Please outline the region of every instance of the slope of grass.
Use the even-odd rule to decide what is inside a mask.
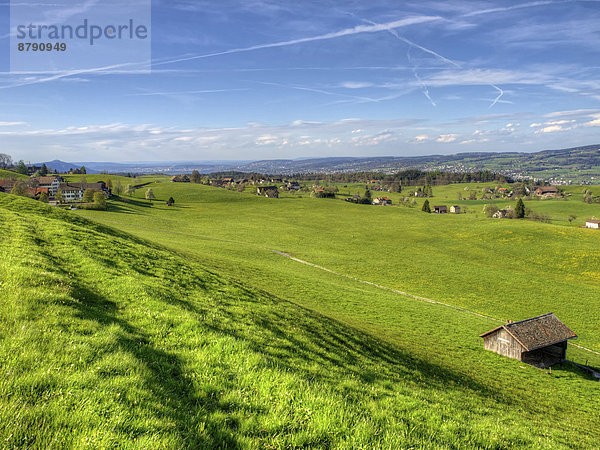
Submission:
[[[29,177],[27,175],[23,175],[19,173],[9,170],[0,169],[0,179],[14,179],[27,180]]]
[[[319,200],[308,198],[275,200],[208,187],[165,183],[152,186],[160,201],[153,204],[137,199],[113,203],[111,212],[80,212],[169,247],[189,258],[200,259],[220,272],[332,318],[401,348],[413,358],[424,358],[511,399],[513,412],[538,431],[546,430],[552,446],[584,446],[588,433],[598,432],[595,409],[598,399],[597,384],[564,366],[553,369],[551,376],[481,349],[479,334],[497,325],[495,321],[439,306],[427,304],[284,258],[269,249],[276,249],[354,277],[410,292],[500,318],[515,320],[553,311],[579,334],[579,343],[600,351],[599,322],[589,311],[596,310],[599,287],[594,274],[600,272],[600,259],[594,252],[600,235],[591,231],[525,221],[489,220],[470,214],[455,216],[434,216],[411,209],[354,205],[334,200]],[[583,363],[599,364],[596,355],[570,347],[568,357]],[[168,208],[162,201],[174,195],[177,207]]]
[[[597,422],[584,419],[588,404],[561,403],[565,394],[556,388],[564,383],[585,399],[587,380],[567,370],[548,375],[540,371],[525,374],[514,361],[508,372],[494,355],[480,352],[484,372],[497,367],[501,381],[514,377],[518,385],[541,390],[523,394],[502,388],[500,383],[485,384],[450,367],[435,363],[436,356],[417,357],[414,352],[256,289],[247,288],[206,270],[202,265],[145,241],[26,199],[0,194],[0,339],[0,441],[4,447],[63,447],[68,446],[157,448],[268,447],[398,448],[403,447],[588,447],[595,442]],[[449,323],[461,319],[460,313],[405,302],[406,312],[420,322],[426,316]],[[572,424],[559,420],[568,408]],[[474,327],[489,326],[485,319],[476,319]],[[362,294],[375,294],[367,286]],[[409,333],[407,341],[420,338]],[[430,330],[420,330],[424,338]]]
[[[599,293],[600,256],[592,250],[599,244],[600,234],[590,230],[517,220],[496,220],[470,215],[429,215],[414,209],[357,205],[339,201],[306,198],[277,200],[197,185],[153,184],[158,200],[151,208],[149,202],[138,200],[114,203],[112,212],[81,212],[87,216],[115,222],[115,226],[191,255],[210,258],[223,269],[246,282],[251,280],[243,273],[250,267],[255,267],[252,277],[264,289],[269,289],[279,270],[282,258],[268,251],[275,249],[346,274],[426,297],[463,307],[501,319],[516,320],[552,311],[578,331],[582,344],[600,351],[600,322],[586,311],[596,306]],[[176,199],[176,208],[166,207],[163,201],[171,195]],[[228,252],[220,251],[224,241],[232,243]],[[284,295],[286,287],[276,294]]]

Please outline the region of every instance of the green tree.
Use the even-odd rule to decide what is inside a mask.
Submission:
[[[568,219],[569,223],[572,223],[577,217],[577,216],[572,214],[570,215],[569,215]]]
[[[27,167],[23,161],[24,160],[20,160],[17,164],[16,171],[21,174],[26,175],[28,174],[28,170]]]
[[[426,212],[427,213],[431,213],[431,209],[430,206],[429,201],[430,200],[426,199],[425,200],[422,207],[422,211]]]
[[[400,193],[402,192],[402,188],[401,183],[397,182],[392,182],[389,187],[389,192]]]
[[[58,189],[54,196],[56,201],[59,203],[63,203],[64,201],[64,195],[61,189]]]
[[[46,176],[48,174],[48,170],[47,166],[43,163],[39,172],[40,176]]]
[[[12,165],[12,157],[9,155],[4,153],[0,153],[0,168],[5,169],[9,166]]]
[[[112,179],[108,178],[106,184],[106,188],[110,190],[112,190],[113,186],[112,181]]]
[[[173,206],[175,202],[173,198],[174,197],[169,197],[169,198],[166,203],[168,207],[169,206]]]
[[[485,213],[487,217],[492,217],[495,213],[499,211],[498,207],[496,205],[492,204],[485,204],[483,208],[484,215]]]
[[[20,196],[27,196],[27,186],[25,182],[21,181],[16,181],[13,186],[11,190],[11,194],[17,195]]]
[[[107,209],[107,205],[106,198],[103,192],[96,191],[93,195],[94,207],[97,209],[101,210],[105,210]]]
[[[131,184],[128,184],[125,189],[125,193],[130,197],[132,196],[135,191],[135,190]]]
[[[119,196],[122,194],[123,190],[123,189],[119,180],[117,180],[114,185],[113,189],[112,190],[113,195]]]
[[[514,213],[514,217],[517,218],[524,218],[525,216],[525,206],[523,201],[520,197],[517,201]]]
[[[201,177],[198,171],[199,170],[193,170],[190,177],[190,181],[193,183],[200,183],[201,181]]]
[[[83,194],[83,201],[89,203],[95,200],[94,199],[95,190],[88,188],[87,190],[86,188]]]
[[[85,166],[82,166],[79,170],[81,174],[86,174],[86,170]]]
[[[49,199],[47,194],[45,192],[41,192],[39,197],[39,201],[44,203],[48,203]]]
[[[148,188],[146,192],[145,193],[145,198],[151,202],[152,202],[153,199],[155,199],[155,197],[151,188]]]
[[[367,187],[364,194],[364,198],[368,200],[369,202],[370,203],[372,199],[371,191],[370,191],[368,187]]]

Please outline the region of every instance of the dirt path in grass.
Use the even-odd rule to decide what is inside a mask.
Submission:
[[[385,286],[372,282],[360,279],[353,276],[341,273],[292,256],[286,253],[272,249],[268,249],[272,252],[278,254],[296,262],[307,265],[332,274],[350,279],[354,281],[408,297],[424,302],[443,306],[467,313],[469,314],[499,322],[505,322],[501,320],[484,314],[479,313],[463,308],[413,294]]]

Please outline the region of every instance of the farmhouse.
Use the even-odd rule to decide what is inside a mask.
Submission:
[[[10,193],[13,187],[17,180],[7,179],[3,180],[0,180],[0,188],[4,191],[2,192]]]
[[[539,197],[555,197],[559,194],[559,190],[557,187],[553,186],[540,186],[535,189],[534,194]]]
[[[507,209],[503,209],[495,212],[492,216],[492,218],[507,218],[508,216],[508,211]]]
[[[39,199],[41,194],[44,193],[49,197],[50,197],[49,192],[49,188],[45,187],[28,187],[27,190],[27,194],[31,197],[35,199]]]
[[[434,212],[438,214],[446,214],[448,213],[448,209],[446,205],[437,205],[439,206],[434,206]]]
[[[79,201],[83,201],[83,194],[86,189],[90,189],[94,191],[103,192],[106,194],[108,194],[106,190],[105,183],[101,181],[96,183],[61,183],[58,189],[62,192],[63,201],[68,202]]]
[[[60,183],[64,182],[63,178],[59,176],[47,176],[43,177],[30,178],[28,183],[31,187],[36,188],[47,188],[50,196],[54,196],[59,188]]]
[[[182,175],[176,175],[171,177],[170,182],[179,182],[188,183],[190,182],[190,178],[186,175],[184,174]]]
[[[452,205],[450,208],[450,213],[456,214],[460,214],[461,212],[461,207],[457,205]]]
[[[585,221],[587,222],[586,223],[585,227],[588,228],[596,229],[600,229],[600,220],[594,219],[589,219]]]
[[[566,357],[567,340],[578,337],[552,313],[516,322],[510,322],[480,335],[484,340],[484,348],[486,349],[540,368],[547,367],[564,361]]]
[[[373,200],[373,204],[376,205],[392,205],[392,200],[386,197],[378,197]]]
[[[266,197],[271,198],[279,198],[279,192],[276,186],[261,186],[257,187],[257,195]]]

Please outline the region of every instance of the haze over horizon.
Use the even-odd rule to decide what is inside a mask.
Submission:
[[[139,161],[288,159],[331,156],[407,156],[472,152],[526,152],[573,147],[596,143],[600,121],[600,82],[598,78],[600,5],[599,0],[510,2],[447,1],[388,2],[331,1],[325,6],[316,1],[298,2],[261,0],[214,2],[183,0],[152,2],[152,61],[132,71],[105,67],[82,71],[10,73],[8,59],[10,39],[9,3],[0,3],[0,127],[0,151],[28,161]],[[77,13],[83,16],[91,2],[85,2]]]

